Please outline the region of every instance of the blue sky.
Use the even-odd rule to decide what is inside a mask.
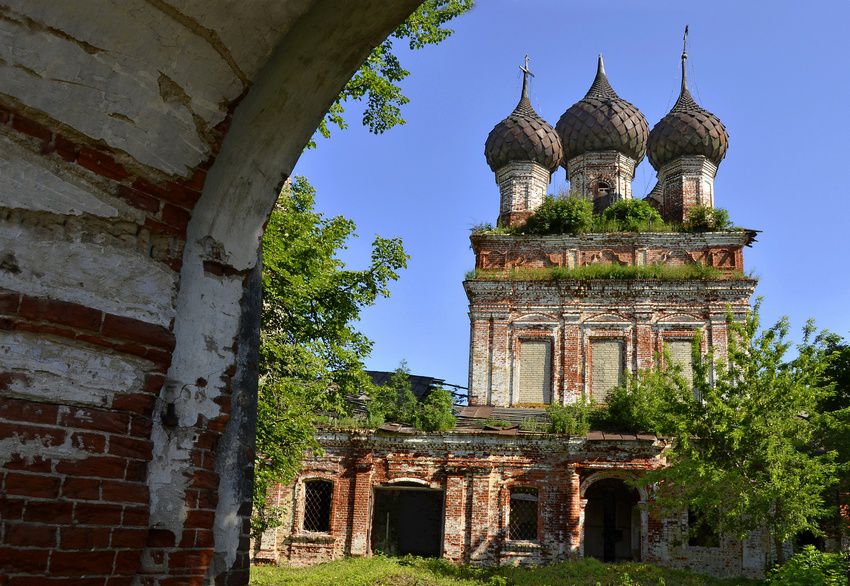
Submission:
[[[411,259],[390,297],[364,312],[359,327],[376,343],[368,367],[390,371],[406,358],[412,371],[467,385],[469,331],[467,301],[461,283],[474,261],[468,238],[470,226],[498,216],[499,192],[482,153],[490,129],[511,111],[520,97],[522,56],[531,58],[531,99],[538,112],[554,126],[563,111],[583,96],[594,77],[597,53],[604,53],[607,73],[614,90],[642,110],[651,127],[670,109],[678,94],[681,40],[684,24],[690,25],[688,73],[691,90],[698,102],[721,118],[730,133],[730,149],[715,179],[716,205],[728,209],[736,224],[764,231],[745,253],[745,265],[759,277],[765,323],[788,314],[796,337],[807,317],[847,337],[850,332],[850,176],[850,2],[724,1],[686,3],[661,1],[569,2],[561,0],[480,0],[475,8],[455,23],[456,34],[441,45],[412,53],[398,47],[402,63],[412,74],[402,85],[411,101],[402,112],[408,123],[376,137],[359,125],[360,107],[348,105],[350,127],[303,154],[294,173],[307,176],[318,190],[317,209],[354,219],[360,235],[341,256],[353,267],[365,267],[373,235],[400,236]],[[645,159],[635,173],[634,196],[643,196],[654,184],[654,171]],[[566,185],[562,168],[553,175],[552,192]]]

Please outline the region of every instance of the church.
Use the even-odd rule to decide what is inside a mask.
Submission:
[[[728,133],[719,118],[696,103],[688,89],[683,51],[680,95],[672,109],[651,129],[640,110],[614,92],[600,55],[595,77],[583,98],[567,108],[554,128],[536,113],[529,99],[527,61],[520,100],[512,112],[494,127],[485,142],[485,156],[499,190],[498,229],[474,231],[470,238],[476,266],[463,283],[470,304],[469,404],[459,408],[455,429],[428,433],[400,424],[386,424],[375,430],[322,429],[318,434],[323,454],[308,454],[294,483],[277,487],[269,498],[287,512],[283,524],[262,537],[258,559],[301,565],[375,553],[438,556],[457,562],[483,565],[544,564],[586,556],[609,562],[632,560],[690,569],[718,576],[763,576],[766,555],[760,534],[741,540],[707,531],[689,531],[689,511],[667,517],[652,506],[653,488],[627,482],[664,463],[665,440],[650,434],[591,431],[582,437],[546,433],[546,406],[588,400],[598,403],[630,373],[650,367],[665,354],[689,374],[692,342],[699,331],[703,351],[726,352],[728,310],[740,320],[747,311],[757,282],[744,273],[743,249],[754,241],[755,232],[746,230],[613,232],[531,235],[512,230],[524,224],[545,201],[552,174],[563,166],[573,195],[591,202],[595,214],[632,197],[635,168],[647,156],[657,175],[657,185],[644,197],[670,225],[681,225],[695,206],[715,207],[714,179],[728,148]],[[637,269],[619,278],[593,278],[593,265],[666,268],[651,277]],[[676,277],[675,267],[708,267],[713,277]]]

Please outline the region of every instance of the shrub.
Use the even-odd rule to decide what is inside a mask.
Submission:
[[[603,231],[612,231],[610,227],[615,227],[615,231],[627,231],[636,232],[654,230],[666,226],[659,212],[646,201],[637,199],[623,199],[613,204],[604,210],[601,217],[604,226],[609,229]]]
[[[563,405],[557,404],[553,404],[548,407],[546,411],[550,419],[550,432],[572,436],[585,436],[590,429],[590,419],[592,407],[584,398],[573,404]]]
[[[690,208],[687,219],[684,225],[685,229],[692,232],[697,232],[720,231],[732,229],[733,227],[728,211],[721,208],[715,208],[700,205]]]
[[[416,398],[412,391],[406,362],[402,361],[399,367],[390,378],[386,386],[376,386],[369,390],[369,400],[367,406],[369,419],[373,421],[380,420],[414,424],[416,420],[418,403]]]
[[[442,388],[438,388],[431,391],[422,403],[418,405],[415,421],[415,426],[419,429],[425,431],[446,431],[454,427],[456,420],[452,412],[453,402],[453,398],[450,392]]]
[[[557,198],[548,196],[544,202],[526,222],[516,230],[518,233],[539,235],[562,234],[578,234],[587,232],[593,227],[593,209],[590,201],[577,197]]]
[[[848,573],[850,573],[850,563],[842,554],[821,552],[812,546],[808,545],[794,555],[783,565],[773,569],[769,574],[766,583],[772,586],[795,586],[804,584],[808,586],[843,586],[848,584]]]
[[[540,431],[540,423],[537,419],[533,418],[525,418],[521,420],[519,425],[519,429],[523,431],[532,432],[536,432]]]
[[[485,427],[489,427],[508,428],[514,426],[511,422],[493,417],[489,417],[481,423]]]

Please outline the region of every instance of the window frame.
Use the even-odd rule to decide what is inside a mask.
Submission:
[[[530,542],[539,542],[541,530],[541,516],[540,512],[541,492],[537,487],[525,485],[512,485],[508,487],[507,502],[507,522],[505,525],[505,537],[507,541]],[[513,514],[513,504],[514,500],[534,503],[534,515],[535,529],[533,538],[512,536]],[[521,498],[514,499],[514,494],[518,495],[527,495],[532,498],[521,499]]]
[[[324,477],[309,477],[301,480],[300,516],[298,529],[301,534],[322,535],[327,535],[332,534],[333,530],[334,506],[334,496],[336,489],[336,484],[335,480]],[[329,485],[329,489],[327,509],[327,522],[323,525],[326,525],[327,529],[317,529],[307,528],[308,510],[307,512],[308,500],[308,493],[310,485],[316,485],[318,484]]]

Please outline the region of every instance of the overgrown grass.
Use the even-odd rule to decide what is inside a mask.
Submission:
[[[309,586],[343,585],[348,586],[620,586],[717,586],[754,585],[760,582],[740,579],[722,580],[680,570],[670,570],[647,564],[632,563],[604,564],[593,559],[587,559],[534,568],[507,567],[487,569],[456,565],[440,559],[404,558],[391,558],[376,556],[371,558],[351,558],[302,569],[284,567],[262,566],[252,568],[251,584],[255,586],[282,586],[286,585]]]
[[[739,271],[722,271],[716,268],[699,264],[690,264],[679,266],[671,266],[656,264],[639,266],[610,264],[594,264],[572,269],[561,267],[535,268],[514,268],[507,270],[475,269],[466,274],[467,280],[515,280],[519,281],[540,280],[562,280],[573,279],[577,280],[602,279],[632,280],[637,279],[693,280],[744,279],[743,273]]]

